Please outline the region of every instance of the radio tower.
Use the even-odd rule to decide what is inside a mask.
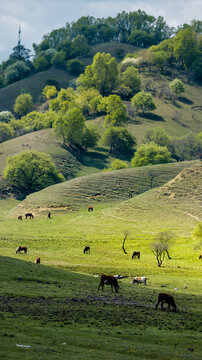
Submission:
[[[20,46],[21,44],[21,24],[19,23],[18,37],[18,44],[16,45]]]

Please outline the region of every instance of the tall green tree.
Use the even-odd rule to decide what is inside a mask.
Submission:
[[[48,186],[64,181],[64,177],[57,172],[56,168],[48,154],[36,151],[27,151],[7,158],[7,163],[6,167],[4,171],[4,177],[8,182],[12,186],[21,191],[26,195],[35,191],[38,191]]]
[[[147,143],[153,142],[158,145],[160,146],[164,146],[169,147],[171,142],[170,137],[166,134],[165,130],[159,127],[156,128],[148,130],[145,135],[145,139]]]
[[[186,28],[179,31],[174,40],[174,55],[177,61],[181,62],[184,66],[184,68],[190,68],[192,64],[195,59],[197,52],[197,40],[196,35],[191,28]]]
[[[130,88],[131,92],[131,95],[133,95],[139,91],[140,91],[141,85],[141,79],[137,69],[131,66],[130,67],[126,67],[128,68],[121,74],[121,81],[125,86]]]
[[[64,114],[59,114],[58,118],[56,120],[53,125],[56,135],[57,135],[63,139],[63,144],[66,145],[68,144],[73,146],[77,146],[82,145],[83,134],[85,126],[85,118],[84,118],[80,109],[73,107],[75,108],[71,108]]]
[[[107,125],[114,126],[123,126],[128,120],[127,115],[127,111],[126,107],[120,97],[121,96],[115,95],[110,95],[110,96],[104,99],[106,108],[107,115],[105,118],[105,123],[104,121],[105,126],[109,126]]]
[[[84,74],[81,74],[77,81],[78,84],[86,88],[94,87],[103,95],[108,94],[115,88],[117,80],[118,74],[118,67],[116,59],[109,54],[102,53],[98,53],[94,56],[92,65],[88,65],[85,70]]]

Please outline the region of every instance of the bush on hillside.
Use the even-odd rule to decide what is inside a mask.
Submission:
[[[0,112],[0,122],[9,123],[10,121],[15,119],[13,114],[9,111],[4,111]]]
[[[156,128],[148,130],[145,135],[145,142],[150,143],[150,142],[154,142],[156,144],[160,146],[165,146],[169,148],[171,141],[170,137],[166,134],[165,130],[159,127]]]
[[[0,143],[8,140],[12,138],[14,134],[13,128],[8,124],[6,123],[0,122]]]
[[[151,144],[142,144],[137,150],[131,162],[132,167],[144,166],[149,165],[156,164],[167,163],[171,160],[170,155],[170,153],[166,147],[159,146],[155,144],[149,143]]]
[[[4,171],[4,177],[8,182],[12,186],[18,190],[22,191],[26,195],[57,183],[64,181],[64,177],[57,172],[56,168],[48,154],[36,151],[27,151],[7,158],[7,163],[6,167]]]
[[[14,108],[15,114],[16,112],[19,116],[23,116],[25,115],[32,110],[34,106],[32,97],[29,93],[25,93],[18,96],[15,101]]]
[[[133,147],[136,143],[136,139],[135,138],[126,128],[120,127],[109,127],[104,133],[102,139],[103,144],[110,147],[110,153],[115,152],[125,154],[131,151]]]
[[[112,162],[110,167],[104,170],[105,171],[110,171],[124,169],[128,168],[128,164],[124,161],[117,159]]]
[[[142,91],[133,96],[133,97],[131,100],[131,104],[135,109],[137,111],[141,111],[144,115],[145,111],[148,111],[155,110],[156,106],[154,102],[151,94],[144,91]]]

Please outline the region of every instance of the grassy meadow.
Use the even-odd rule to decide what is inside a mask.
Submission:
[[[66,357],[73,359],[132,359],[201,359],[201,289],[202,281],[201,272],[202,264],[198,257],[201,251],[198,240],[191,234],[200,218],[201,166],[199,161],[190,168],[185,168],[181,173],[164,185],[135,196],[131,199],[112,202],[102,202],[94,207],[94,211],[89,213],[86,208],[75,211],[52,211],[52,219],[47,219],[47,211],[35,213],[35,219],[18,221],[16,217],[19,202],[13,199],[0,201],[0,246],[1,250],[0,265],[1,288],[0,303],[0,315],[2,327],[0,339],[0,354],[2,358],[14,359],[42,359],[46,353],[50,359],[62,359]],[[164,230],[172,230],[175,236],[170,247],[171,260],[166,258],[160,269],[150,248],[150,244],[157,233]],[[112,293],[109,287],[105,286],[104,291],[97,291],[101,273],[119,274],[125,277],[119,281],[120,289],[118,294]],[[178,307],[177,312],[155,311],[155,305],[159,292],[168,292],[174,296]],[[149,285],[131,285],[131,281],[134,276],[147,276]],[[15,254],[15,250],[18,245],[27,245],[28,254]],[[140,250],[141,259],[130,259],[134,250]],[[128,234],[125,244],[126,254],[121,249],[126,230]],[[91,246],[91,253],[83,255],[83,250],[86,245]],[[41,259],[41,264],[37,265],[33,262],[38,255]],[[24,348],[16,345],[29,345]]]

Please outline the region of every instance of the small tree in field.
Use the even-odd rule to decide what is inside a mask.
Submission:
[[[153,143],[148,143],[150,144],[144,144],[140,145],[131,161],[132,168],[133,167],[150,165],[154,164],[167,163],[170,161],[170,153],[166,147],[159,146]]]
[[[165,245],[165,251],[167,255],[168,259],[172,259],[171,258],[169,254],[169,248],[171,244],[171,243],[173,240],[175,235],[170,231],[163,231],[161,232],[160,232],[156,235],[155,240],[158,242],[160,242]]]
[[[48,186],[64,181],[64,177],[58,173],[54,164],[48,154],[36,151],[26,151],[13,156],[7,157],[7,165],[4,171],[4,177],[8,182],[12,186],[21,191],[27,194],[40,190]]]
[[[144,115],[145,111],[151,111],[156,109],[156,106],[154,102],[151,94],[144,91],[140,91],[140,92],[133,96],[133,97],[131,100],[131,105],[136,109],[134,110],[141,111]]]
[[[169,87],[172,92],[176,95],[179,96],[177,95],[181,95],[180,94],[185,92],[185,86],[182,81],[176,78],[177,79],[175,79],[170,83]]]
[[[158,266],[161,267],[162,264],[165,258],[166,252],[168,248],[168,245],[165,243],[159,242],[161,241],[156,241],[151,244],[151,249],[155,256],[156,257]]]

